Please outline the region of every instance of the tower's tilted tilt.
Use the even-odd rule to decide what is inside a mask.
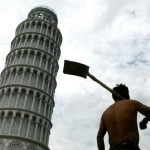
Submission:
[[[60,56],[60,46],[62,41],[62,37],[57,25],[58,22],[57,17],[54,11],[48,8],[44,7],[37,7],[29,11],[28,18],[18,25],[15,36],[11,44],[11,49],[8,55],[7,55],[5,67],[1,74],[0,91],[0,150],[49,150],[48,145],[50,130],[52,126],[51,119],[53,109],[54,105],[54,94],[56,86],[56,76],[58,69],[58,60]]]

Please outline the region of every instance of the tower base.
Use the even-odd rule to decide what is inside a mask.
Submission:
[[[20,137],[3,135],[1,136],[0,137],[0,150],[7,150],[5,149],[10,150],[50,150],[47,146],[35,141]]]

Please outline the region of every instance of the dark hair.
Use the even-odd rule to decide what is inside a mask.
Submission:
[[[116,87],[113,88],[113,90],[123,97],[127,99],[130,99],[128,87],[123,84],[117,84]],[[113,94],[112,93],[112,97],[115,101],[120,100],[120,98]]]

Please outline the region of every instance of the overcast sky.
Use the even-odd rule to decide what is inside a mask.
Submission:
[[[5,0],[0,2],[0,16],[1,20],[0,29],[0,71],[3,71],[6,56],[10,49],[10,43],[14,37],[16,28],[19,23],[26,19],[29,12],[32,8],[42,4],[53,8],[57,14],[59,23],[58,26],[62,34],[63,38],[61,49],[61,55],[59,63],[60,68],[57,77],[57,86],[55,96],[55,105],[52,119],[53,127],[51,131],[49,146],[52,150],[97,150],[96,138],[100,120],[102,113],[113,101],[110,93],[89,78],[85,79],[73,76],[65,75],[62,72],[64,59],[80,62],[90,66],[90,73],[94,75],[99,79],[112,88],[118,83],[124,83],[129,87],[131,99],[136,99],[150,106],[150,78],[150,11],[150,0],[78,0]],[[147,130],[143,131],[140,131],[140,145],[142,150],[150,150],[149,142],[150,140],[150,124]],[[105,139],[107,149],[109,148],[107,136]],[[138,120],[144,117],[138,115]]]

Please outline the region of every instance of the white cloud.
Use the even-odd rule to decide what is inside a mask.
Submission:
[[[52,120],[54,126],[51,130],[50,143],[50,148],[57,150],[78,150],[85,149],[87,150],[96,149],[96,136],[99,124],[99,120],[102,113],[113,101],[110,93],[88,78],[86,79],[70,76],[62,74],[63,64],[64,59],[68,59],[80,62],[90,66],[90,72],[112,88],[116,84],[122,82],[129,86],[131,97],[138,99],[146,104],[150,104],[149,99],[150,95],[148,91],[150,83],[149,77],[150,75],[149,71],[150,59],[149,52],[150,48],[150,37],[149,39],[150,31],[149,11],[150,1],[132,0],[95,0],[81,1],[65,0],[59,1],[45,0],[43,1],[39,0],[35,1],[25,0],[20,1],[16,0],[12,2],[6,0],[1,3],[0,9],[1,11],[0,16],[3,22],[1,22],[0,35],[0,48],[4,51],[0,51],[1,67],[2,71],[6,54],[6,50],[8,54],[9,44],[14,36],[15,30],[18,24],[26,18],[29,11],[37,5],[47,5],[53,8],[58,15],[59,24],[57,25],[62,33],[63,39],[61,50],[60,69],[57,78],[58,84],[56,90],[55,99],[56,103]],[[148,130],[144,132],[140,132],[142,141],[140,144],[143,149],[147,150],[146,145],[148,145]],[[2,45],[2,43],[6,43],[6,45]]]

